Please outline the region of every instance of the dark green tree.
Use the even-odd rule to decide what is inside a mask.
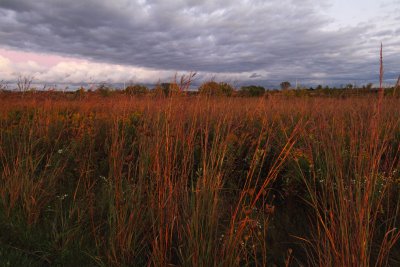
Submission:
[[[291,87],[291,83],[287,81],[285,81],[281,83],[280,82],[280,86],[282,90],[286,90],[290,88]]]
[[[373,86],[373,83],[369,83],[366,85],[366,89],[371,90]]]
[[[180,89],[178,85],[175,83],[161,83],[160,86],[165,96],[169,96],[173,95],[178,94],[180,93]]]
[[[124,92],[129,95],[144,95],[148,93],[149,91],[149,90],[146,86],[142,85],[141,85],[135,84],[137,85],[129,85],[125,88]]]
[[[239,91],[240,95],[244,96],[255,97],[261,96],[265,94],[265,88],[261,86],[258,86],[252,85],[250,86],[242,86]]]

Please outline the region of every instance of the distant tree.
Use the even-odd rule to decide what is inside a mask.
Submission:
[[[80,88],[75,91],[75,97],[79,99],[82,99],[85,95],[85,89],[82,85]]]
[[[220,84],[219,82],[220,89],[223,95],[230,96],[231,96],[234,90],[234,89],[230,84],[225,82],[221,82]]]
[[[233,91],[233,87],[229,84],[224,82],[218,83],[214,81],[207,81],[209,82],[204,82],[198,89],[199,93],[203,95],[221,96],[223,95],[228,96],[232,95]]]
[[[373,86],[373,83],[368,83],[366,86],[367,91],[368,90],[371,90]]]
[[[135,84],[137,85],[129,85],[125,88],[124,93],[128,94],[129,95],[144,95],[148,93],[149,91],[149,90],[146,86],[142,85]]]
[[[23,92],[24,92],[28,91],[32,89],[31,86],[32,83],[34,78],[33,76],[24,76],[20,75],[17,80],[17,87],[18,91]]]
[[[111,86],[108,85],[104,83],[101,83],[96,89],[95,91],[101,95],[101,96],[106,97],[110,96],[112,92],[112,90]]]
[[[353,84],[350,83],[346,85],[345,88],[348,89],[353,89]]]
[[[180,89],[178,85],[175,83],[161,83],[160,86],[165,96],[169,96],[173,95],[178,94],[180,93]]]
[[[290,88],[291,87],[291,83],[287,81],[285,81],[281,83],[280,82],[280,86],[282,90],[286,90]]]
[[[0,83],[0,91],[6,91],[7,89],[7,85],[5,81],[1,80]]]
[[[265,93],[265,88],[261,86],[258,86],[252,85],[250,86],[244,86],[240,88],[240,92],[239,90],[240,95],[245,96],[255,97],[264,95]]]
[[[199,93],[203,95],[222,95],[222,93],[221,91],[218,83],[214,81],[210,81],[202,83],[198,89]]]
[[[322,85],[318,85],[316,88],[316,90],[322,90],[323,89]]]

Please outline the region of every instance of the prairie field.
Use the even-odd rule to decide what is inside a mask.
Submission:
[[[186,96],[130,96],[119,94],[104,96],[95,93],[70,97],[62,94],[32,94],[2,93],[0,100],[0,256],[2,266],[347,266],[400,266],[399,226],[400,210],[400,98],[386,95],[380,102],[375,94],[347,96],[303,96],[272,94],[268,97]]]

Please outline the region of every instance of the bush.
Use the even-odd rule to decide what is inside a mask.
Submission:
[[[148,93],[149,91],[149,90],[146,86],[142,85],[130,85],[125,88],[124,93],[128,94],[129,95],[144,95]]]
[[[97,87],[96,92],[100,94],[101,96],[106,97],[110,96],[112,92],[112,88],[109,86],[105,84],[100,84],[98,88]]]
[[[280,84],[282,90],[286,90],[290,88],[291,87],[291,83],[287,81],[285,81]]]
[[[169,96],[178,94],[180,93],[180,89],[178,85],[175,83],[161,83],[159,87],[161,89],[165,96]]]
[[[78,99],[80,99],[84,97],[85,93],[85,91],[84,87],[81,86],[79,89],[74,92],[75,97]]]
[[[240,95],[243,96],[255,97],[262,96],[265,94],[265,88],[261,86],[257,86],[251,85],[253,86],[244,86],[240,88]]]
[[[205,95],[220,96],[224,96],[222,95],[228,96],[232,95],[233,91],[233,87],[229,84],[224,82],[218,83],[214,81],[211,81],[203,83],[198,90],[200,94]]]

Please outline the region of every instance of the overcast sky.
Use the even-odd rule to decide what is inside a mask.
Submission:
[[[0,0],[0,80],[14,80],[19,75],[33,75],[37,81],[63,83],[91,81],[96,82],[119,82],[130,81],[142,83],[152,83],[191,71],[198,72],[199,80],[212,79],[262,85],[277,85],[285,79],[293,83],[335,85],[353,82],[360,84],[378,81],[380,42],[384,44],[385,83],[393,83],[400,73],[400,0],[233,0],[229,1],[217,0],[52,0]]]

